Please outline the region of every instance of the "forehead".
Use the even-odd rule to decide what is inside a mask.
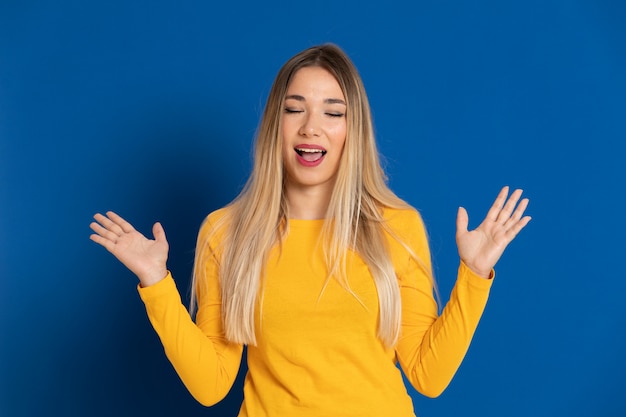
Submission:
[[[312,98],[317,97],[323,99],[329,98],[345,100],[341,87],[333,75],[328,71],[321,67],[305,67],[298,70],[292,78],[287,89],[287,95],[297,94],[306,98],[308,97]]]

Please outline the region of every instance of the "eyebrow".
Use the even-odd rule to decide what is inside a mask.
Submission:
[[[339,104],[346,105],[346,102],[343,100],[335,98],[328,98],[324,100],[324,103],[329,104]],[[291,99],[304,102],[305,101],[306,101],[304,97],[300,95],[295,94],[293,95],[289,95],[285,97],[285,100],[290,99]]]

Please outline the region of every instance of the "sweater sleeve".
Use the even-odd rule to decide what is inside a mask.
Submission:
[[[433,286],[430,261],[430,255],[425,230],[418,214],[410,223],[411,236],[408,241],[411,248],[422,262],[409,258],[406,263],[406,267],[398,273],[402,303],[402,325],[400,338],[396,347],[397,357],[405,374],[413,386],[421,393],[429,397],[435,397],[441,394],[449,384],[465,356],[487,301],[492,281],[477,276],[462,261],[459,267],[457,279],[447,304],[439,317],[433,294]]]
[[[217,276],[217,263],[214,256],[204,257],[207,262],[200,267],[213,274],[207,278],[207,286],[198,286],[198,310],[195,324],[181,301],[181,298],[171,274],[158,283],[148,287],[138,289],[141,298],[145,304],[148,317],[163,345],[166,355],[187,388],[197,401],[206,406],[212,405],[224,398],[234,383],[240,365],[243,346],[228,342],[224,336],[221,317],[221,298]]]

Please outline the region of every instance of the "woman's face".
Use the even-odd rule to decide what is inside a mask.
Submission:
[[[340,86],[332,74],[320,67],[303,67],[295,73],[287,90],[282,117],[282,153],[287,187],[322,187],[324,191],[332,192],[346,137],[346,101]]]

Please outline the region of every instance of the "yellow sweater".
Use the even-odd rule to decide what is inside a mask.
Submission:
[[[268,263],[262,310],[257,308],[255,322],[257,346],[248,346],[248,371],[244,385],[244,399],[239,416],[319,417],[324,416],[414,416],[413,406],[396,365],[397,360],[413,386],[425,396],[437,396],[446,388],[464,357],[487,300],[492,281],[476,276],[462,263],[449,301],[439,318],[429,278],[394,239],[389,238],[389,249],[400,287],[402,306],[402,326],[400,339],[394,349],[386,349],[376,336],[378,308],[378,298],[374,282],[364,262],[354,254],[349,259],[349,284],[359,300],[332,280],[319,299],[326,275],[322,252],[317,242],[324,221],[289,220],[289,232],[282,245],[282,252],[272,251]],[[223,335],[220,294],[216,261],[205,266],[211,275],[208,292],[198,293],[198,313],[194,324],[183,305],[171,275],[157,284],[139,290],[150,320],[163,344],[166,354],[189,391],[202,404],[211,405],[221,400],[231,387],[238,372],[243,346],[227,342]],[[391,229],[430,267],[430,258],[425,231],[419,214],[413,210],[386,210],[385,216]],[[213,220],[224,213],[219,210],[211,214],[199,233],[207,234]]]

